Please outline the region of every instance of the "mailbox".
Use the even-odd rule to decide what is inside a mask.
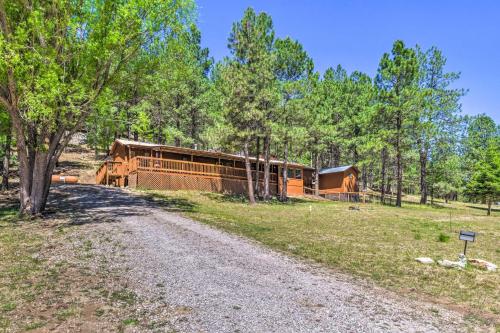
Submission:
[[[459,235],[459,239],[465,241],[464,250],[463,254],[466,255],[467,245],[468,242],[474,242],[475,240],[476,233],[471,231],[465,231],[461,230]]]
[[[475,240],[476,233],[471,231],[465,231],[461,230],[459,236],[459,238],[460,240],[474,242]]]

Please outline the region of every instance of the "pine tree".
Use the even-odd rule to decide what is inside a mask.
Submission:
[[[500,141],[498,137],[494,140],[491,140],[489,145],[484,154],[482,159],[477,163],[472,174],[472,178],[467,184],[465,194],[473,199],[480,200],[487,204],[487,215],[491,215],[491,209],[492,203],[500,199]]]
[[[411,125],[416,123],[416,119],[418,119],[419,101],[420,96],[417,88],[418,68],[418,62],[414,50],[406,47],[402,41],[395,41],[391,54],[385,53],[380,62],[376,80],[379,91],[379,97],[383,104],[381,110],[388,124],[389,135],[395,154],[395,165],[397,190],[396,197],[396,206],[401,207],[403,182],[403,154],[410,144],[407,140]]]
[[[423,204],[427,203],[428,190],[428,163],[430,159],[435,160],[443,156],[432,149],[445,142],[450,142],[451,146],[456,139],[458,119],[457,115],[460,111],[460,106],[459,99],[465,92],[461,89],[451,89],[450,85],[461,77],[458,73],[445,73],[444,68],[446,64],[446,58],[442,55],[441,51],[434,47],[424,52],[417,45],[417,57],[419,61],[419,87],[423,95],[423,109],[417,123],[415,125],[415,129],[416,145],[419,153],[420,175],[420,192],[421,194],[420,203]]]
[[[275,126],[275,131],[280,140],[283,147],[282,188],[280,195],[282,201],[287,200],[288,167],[290,143],[295,142],[299,143],[303,140],[305,131],[303,128],[304,120],[303,103],[302,101],[306,87],[307,81],[312,74],[313,68],[313,63],[299,42],[295,41],[290,38],[276,40],[275,44],[276,62],[276,77],[279,82],[280,98],[281,96],[279,105],[276,109]]]
[[[228,42],[228,46],[234,56],[227,63],[221,72],[223,93],[224,98],[223,103],[226,112],[228,124],[232,130],[232,137],[240,143],[245,156],[245,163],[247,178],[248,196],[251,204],[255,203],[254,187],[250,159],[250,150],[252,139],[261,134],[263,125],[266,121],[266,116],[276,103],[274,66],[275,62],[272,50],[274,43],[274,32],[271,18],[265,13],[256,14],[253,9],[247,8],[241,21],[234,23]]]

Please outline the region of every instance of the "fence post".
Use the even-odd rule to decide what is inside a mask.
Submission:
[[[106,160],[105,164],[106,176],[106,185],[109,185],[109,172],[108,167],[108,163]]]

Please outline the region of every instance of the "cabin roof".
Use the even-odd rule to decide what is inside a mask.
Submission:
[[[233,160],[244,161],[244,156],[237,154],[233,154],[221,152],[213,150],[203,150],[167,145],[156,144],[147,142],[136,141],[127,139],[120,139],[115,140],[111,149],[111,155],[115,148],[117,143],[122,145],[131,147],[142,148],[179,153],[196,155],[197,156],[204,156],[227,159]],[[286,163],[291,167],[301,167],[301,168],[313,170],[313,168],[297,163],[291,162]],[[271,158],[270,163],[273,164],[280,165],[284,163],[282,160],[272,159]],[[254,157],[250,157],[251,162],[257,159]],[[262,158],[258,159],[262,162],[265,160]]]
[[[325,168],[324,168],[319,171],[319,174],[330,174],[343,172],[351,168],[355,169],[357,173],[357,169],[355,166],[351,165],[347,165],[345,166]]]

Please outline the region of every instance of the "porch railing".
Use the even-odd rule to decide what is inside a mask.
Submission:
[[[128,172],[131,173],[135,172],[139,170],[146,171],[172,173],[178,173],[195,175],[230,178],[237,179],[246,179],[246,171],[245,169],[213,164],[202,163],[186,161],[174,160],[149,157],[141,157],[137,156],[130,159]],[[270,173],[270,182],[277,182],[277,175]],[[259,174],[259,179],[263,181],[264,172],[260,171]],[[253,179],[255,180],[256,172],[254,169],[252,172]]]
[[[109,184],[109,177],[118,176],[122,176],[126,175],[126,166],[123,162],[109,161],[105,161],[99,168],[96,172],[96,184]]]

